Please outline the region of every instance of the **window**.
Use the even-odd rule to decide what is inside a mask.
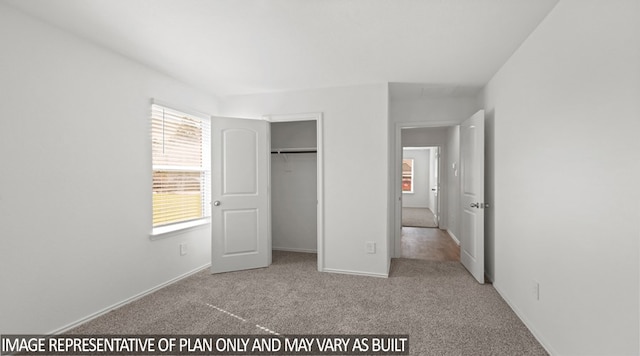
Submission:
[[[152,160],[153,178],[152,188],[153,204],[153,224],[154,228],[204,219],[210,216],[210,121],[207,117],[188,114],[153,103],[151,119]]]
[[[414,163],[414,159],[402,159],[402,193],[413,193],[414,169],[413,170]]]

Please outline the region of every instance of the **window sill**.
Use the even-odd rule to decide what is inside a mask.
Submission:
[[[181,233],[185,231],[197,228],[208,227],[210,224],[210,217],[202,219],[180,223],[154,228],[153,228],[149,238],[152,240],[156,240],[168,237],[177,234]]]

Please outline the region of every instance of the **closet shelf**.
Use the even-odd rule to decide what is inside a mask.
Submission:
[[[317,148],[313,147],[309,147],[305,148],[272,148],[271,151],[272,154],[286,154],[305,153],[315,153],[317,152]]]

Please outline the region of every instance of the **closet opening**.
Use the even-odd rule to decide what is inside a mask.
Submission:
[[[273,251],[285,251],[317,254],[318,270],[323,272],[322,195],[322,146],[322,123],[320,114],[269,116],[271,153],[270,171],[271,237]]]

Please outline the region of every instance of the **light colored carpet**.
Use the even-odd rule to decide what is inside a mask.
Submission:
[[[544,350],[491,285],[479,285],[458,262],[438,262],[408,259],[393,259],[390,278],[380,278],[316,272],[316,254],[273,251],[273,265],[268,268],[212,275],[207,271],[200,272],[71,330],[68,334],[266,334],[264,327],[283,335],[300,334],[410,334],[410,355],[546,355]]]
[[[432,211],[428,208],[402,208],[402,226],[413,227],[425,227],[432,228],[439,227],[435,221],[435,217]]]

